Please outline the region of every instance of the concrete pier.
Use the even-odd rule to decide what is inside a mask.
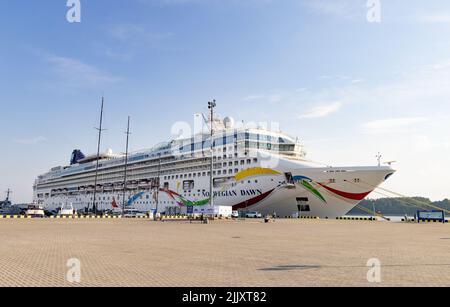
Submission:
[[[260,220],[234,221],[214,221],[207,225],[182,221],[167,222],[163,223],[146,220],[107,219],[73,220],[1,219],[0,224],[0,286],[238,286],[450,286],[450,224],[418,224],[360,221],[326,220],[277,220],[273,223],[265,223]],[[77,258],[81,265],[81,283],[71,283],[66,280],[67,260]],[[379,259],[381,266],[381,283],[369,283],[367,276],[369,270],[368,261],[374,258]]]

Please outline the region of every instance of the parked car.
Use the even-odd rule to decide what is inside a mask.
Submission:
[[[61,216],[71,216],[75,215],[76,211],[74,209],[72,204],[62,204],[60,209],[59,210],[58,215]]]
[[[143,218],[147,217],[147,214],[139,211],[135,209],[126,209],[124,213],[124,218]]]
[[[239,211],[233,211],[231,216],[233,217],[231,218],[239,218]]]
[[[26,213],[24,214],[28,217],[37,218],[45,218],[46,214],[43,206],[36,204],[30,204],[27,209]]]
[[[246,218],[262,218],[262,214],[258,212],[247,212],[246,214]]]

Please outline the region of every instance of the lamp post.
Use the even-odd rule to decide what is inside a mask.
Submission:
[[[212,215],[214,215],[214,204],[213,187],[214,181],[213,174],[214,162],[213,158],[214,154],[214,125],[213,127],[214,121],[214,109],[217,105],[215,100],[208,102],[208,108],[210,111],[210,126],[211,124],[210,131],[211,135],[210,146],[211,161],[210,162],[210,201],[209,199],[210,206],[213,211]]]
[[[122,216],[126,215],[125,214],[126,201],[127,183],[127,173],[129,149],[129,137],[131,133],[130,132],[130,115],[128,118],[128,122],[126,136],[127,134],[126,143],[126,152],[125,156],[124,173],[123,191],[122,210]]]
[[[159,210],[159,194],[161,187],[160,181],[161,171],[161,162],[162,164],[161,157],[161,153],[158,153],[158,168],[157,183],[155,195],[156,197],[156,214],[158,214]],[[167,216],[167,213],[166,214]]]
[[[375,200],[372,200],[372,204],[373,210],[375,216],[374,216],[376,219],[377,215],[375,205]]]

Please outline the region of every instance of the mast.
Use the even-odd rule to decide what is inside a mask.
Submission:
[[[381,167],[381,162],[382,156],[380,152],[378,152],[378,154],[376,156],[378,163],[378,167]]]
[[[99,128],[95,129],[98,130],[98,142],[96,162],[96,167],[94,185],[93,206],[93,210],[95,214],[97,214],[97,210],[96,197],[97,188],[98,176],[98,172],[100,156],[101,139],[103,128],[102,130],[103,120],[104,101],[104,97],[102,97],[101,109],[100,118],[100,123]],[[88,209],[89,211],[89,207],[88,205]]]
[[[213,172],[214,162],[213,155],[214,157],[213,149],[214,151],[214,138],[213,140],[214,134],[214,125],[213,127],[214,121],[214,109],[216,106],[216,100],[211,101],[213,102],[208,102],[208,107],[210,111],[211,120],[210,118],[211,125],[210,130],[211,134],[210,149],[211,156],[210,167],[210,200],[209,200],[211,208],[215,207],[214,206],[213,183],[214,184]]]
[[[9,189],[6,191],[6,198],[5,202],[8,203],[9,201],[10,194],[13,192]]]
[[[125,212],[125,203],[127,187],[127,170],[128,164],[129,144],[129,137],[131,133],[130,132],[130,116],[128,116],[128,122],[126,136],[127,134],[126,141],[126,153],[125,157],[124,176],[124,180],[123,195],[122,214],[123,216]]]

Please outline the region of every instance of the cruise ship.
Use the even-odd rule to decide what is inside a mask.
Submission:
[[[395,172],[390,166],[348,167],[321,166],[308,160],[302,144],[297,139],[279,131],[274,131],[260,127],[238,126],[230,116],[224,119],[213,116],[206,119],[208,126],[213,126],[213,136],[209,131],[196,133],[187,138],[178,138],[150,149],[128,154],[116,154],[109,150],[98,155],[85,156],[80,150],[73,150],[69,165],[55,167],[45,174],[38,176],[34,185],[34,201],[50,211],[70,203],[77,211],[86,211],[94,209],[101,211],[112,210],[119,211],[126,208],[148,212],[172,213],[214,213],[217,208],[226,207],[235,210],[246,210],[285,217],[294,215],[333,218],[345,215]],[[213,206],[210,205],[211,168],[213,181]]]

